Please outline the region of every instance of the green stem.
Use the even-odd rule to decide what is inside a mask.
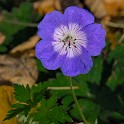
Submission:
[[[13,21],[4,19],[1,21],[8,23],[16,25],[25,26],[29,27],[36,28],[38,24],[36,23],[29,23],[17,21],[11,20]]]
[[[89,124],[86,119],[81,110],[79,103],[75,94],[74,89],[73,91],[72,80],[70,76],[70,86],[72,93],[72,95],[78,110],[81,117],[84,123],[85,124]]]

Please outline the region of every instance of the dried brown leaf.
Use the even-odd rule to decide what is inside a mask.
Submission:
[[[38,35],[33,35],[35,36],[32,36],[29,40],[24,42],[25,43],[20,44],[11,50],[10,53],[14,54],[18,52],[23,52],[31,49],[35,47],[36,44],[39,40],[40,39]]]
[[[74,6],[83,7],[83,3],[81,2],[79,1],[81,0],[61,0],[62,11],[63,9],[64,11],[67,7],[71,6]]]
[[[0,58],[0,81],[4,81],[3,80],[12,82],[13,83],[17,83],[27,85],[25,84],[29,84],[30,86],[35,83],[38,75],[37,67],[36,62],[34,59],[35,58],[16,57],[12,57],[8,55],[1,55]]]
[[[39,14],[44,15],[49,12],[53,11],[54,10],[61,10],[60,0],[41,0],[43,1],[38,2],[40,1],[36,2],[33,3],[35,4],[33,4],[35,9],[37,9],[39,13]]]
[[[124,0],[104,0],[104,5],[108,15],[113,16],[121,16],[122,11],[124,11]]]
[[[17,122],[16,118],[11,119],[3,122],[2,120],[4,119],[7,113],[11,108],[11,106],[14,102],[15,104],[15,101],[13,93],[13,87],[5,85],[1,86],[0,87],[0,124],[17,124]]]
[[[5,40],[6,36],[4,35],[0,32],[0,44],[2,44]]]
[[[94,0],[96,1],[92,0],[85,0],[85,3],[88,7],[93,13],[97,18],[101,18],[107,14],[107,12],[106,12],[103,2],[104,4],[104,0]]]
[[[92,0],[85,0],[86,5],[89,7],[89,8],[94,14],[97,18],[101,18],[105,16],[122,16],[122,14],[124,10],[124,0],[94,0],[96,1]]]

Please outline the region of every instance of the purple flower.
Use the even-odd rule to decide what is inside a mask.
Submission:
[[[96,56],[100,54],[102,50],[105,46],[105,35],[106,35],[105,31],[100,24],[98,24],[94,23],[94,16],[88,11],[84,9],[79,8],[75,6],[71,6],[73,7],[68,7],[63,14],[57,11],[53,11],[53,12],[47,14],[41,22],[39,23],[38,28],[38,34],[42,39],[41,41],[37,43],[36,48],[36,55],[41,61],[44,67],[50,70],[55,70],[60,67],[65,76],[76,76],[80,74],[84,74],[89,72],[89,71],[93,65],[92,59],[91,56]]]

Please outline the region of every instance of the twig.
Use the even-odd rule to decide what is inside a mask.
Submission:
[[[49,90],[70,90],[70,87],[48,87]],[[73,86],[73,90],[76,90],[80,88],[77,86]]]
[[[118,42],[121,43],[124,39],[124,30],[123,28],[123,33]]]
[[[124,39],[124,34],[122,34],[122,35],[118,42],[121,43]]]
[[[108,22],[106,25],[111,27],[118,28],[124,28],[124,24],[121,24],[112,22]]]

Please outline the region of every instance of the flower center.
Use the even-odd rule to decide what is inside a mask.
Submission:
[[[53,37],[55,41],[53,42],[53,46],[55,51],[59,52],[59,54],[63,55],[67,54],[67,57],[71,58],[77,55],[80,55],[82,50],[81,51],[81,46],[86,47],[87,43],[86,40],[87,42],[85,34],[82,30],[81,32],[81,26],[77,25],[79,24],[72,23],[67,26],[61,25],[60,27],[56,28],[54,33]]]
[[[62,41],[66,47],[66,51],[68,46],[70,49],[71,47],[72,46],[76,48],[76,47],[75,43],[76,39],[69,35],[67,35]],[[60,42],[61,42],[61,41],[60,40]]]

